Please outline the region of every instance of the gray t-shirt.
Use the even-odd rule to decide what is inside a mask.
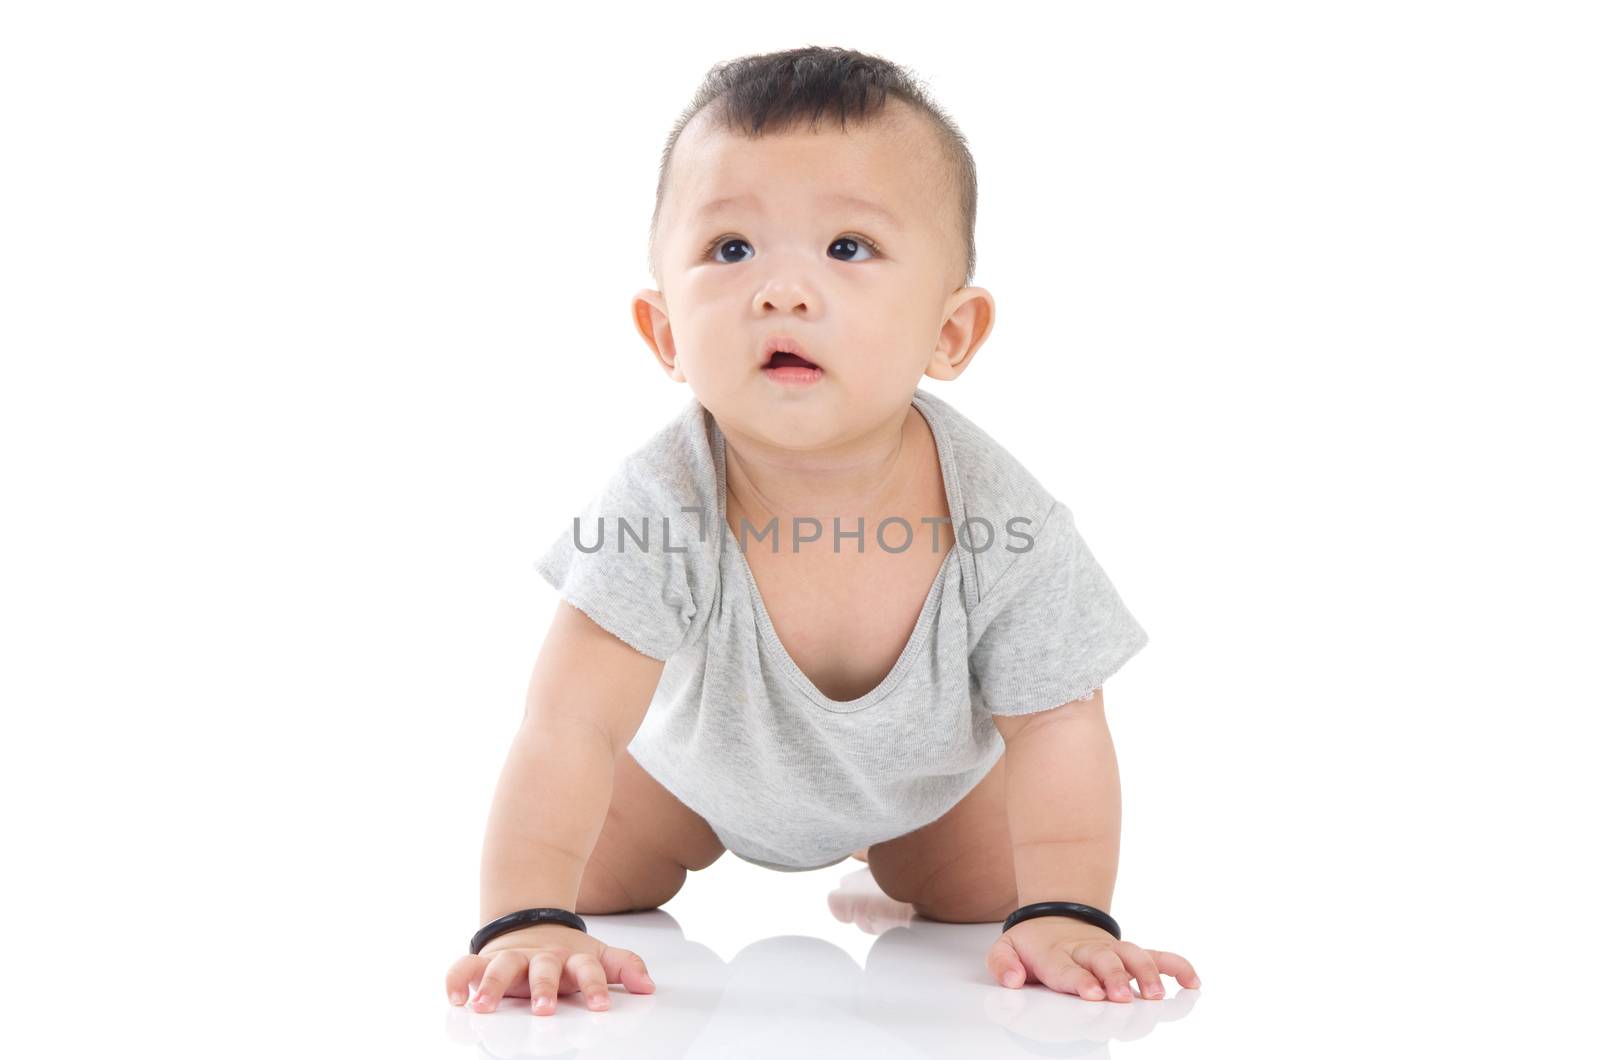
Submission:
[[[1002,447],[946,401],[918,387],[912,404],[930,423],[952,519],[938,531],[956,534],[904,649],[884,681],[860,698],[838,702],[821,693],[796,665],[774,632],[746,558],[725,515],[725,441],[713,416],[696,399],[624,461],[611,479],[538,559],[537,570],[567,600],[626,643],[666,664],[654,698],[628,750],[645,770],[706,821],[735,856],[773,869],[800,871],[836,864],[857,849],[906,834],[941,817],[985,777],[1005,748],[990,716],[1033,713],[1088,696],[1146,644],[1148,639],[1077,532],[1070,512]],[[882,529],[861,522],[840,526],[840,549],[859,547],[856,528],[893,549],[908,539],[908,528],[886,520]],[[745,547],[770,549],[774,540],[752,525]],[[803,547],[832,548],[834,528],[825,521],[821,538]]]

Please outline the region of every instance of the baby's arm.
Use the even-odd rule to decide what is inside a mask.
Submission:
[[[581,612],[562,601],[536,661],[526,699],[524,719],[514,739],[491,808],[484,845],[480,888],[482,922],[519,909],[548,906],[574,910],[586,863],[599,838],[611,798],[615,761],[641,723],[665,665],[628,647]]]
[[[1121,818],[1120,779],[1100,689],[1090,697],[1029,715],[992,717],[1005,742],[1007,822],[1011,833],[1019,906],[1046,901],[1077,902],[1109,913],[1118,860]],[[1131,1001],[1130,980],[1137,977],[1146,998],[1162,997],[1161,973],[1170,974],[1186,987],[1199,987],[1199,980],[1189,962],[1176,954],[1144,949],[1092,924],[1062,916],[1041,916],[1019,922],[990,949],[989,968],[1003,984],[1020,986],[1029,971],[1053,989],[1092,999]]]
[[[1120,782],[1115,754],[1103,708],[1101,691],[1089,698],[1028,715],[992,717],[1006,744],[1006,785],[1007,819],[1011,831],[1019,905],[1045,901],[1075,901],[1109,912],[1119,856],[1121,815]]]
[[[575,912],[586,865],[599,839],[611,801],[615,763],[642,722],[665,664],[629,647],[576,608],[562,600],[539,653],[528,690],[523,721],[514,738],[495,791],[481,858],[480,925],[525,908],[552,907]],[[477,1004],[480,1011],[492,1009],[502,996],[531,996],[534,1014],[551,1013],[562,982],[575,982],[594,1008],[609,1006],[608,982],[622,982],[631,992],[648,993],[653,989],[641,958],[567,925],[545,922],[497,935],[480,952],[457,960],[446,977],[451,1001],[461,1004],[472,981],[481,976]]]

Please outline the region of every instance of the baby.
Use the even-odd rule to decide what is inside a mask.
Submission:
[[[987,971],[1008,988],[1032,980],[1085,999],[1160,998],[1163,973],[1198,988],[1189,961],[1124,940],[1110,910],[1120,835],[1120,784],[1100,688],[1148,639],[1075,529],[1071,513],[983,430],[917,381],[960,377],[994,325],[994,298],[973,285],[976,173],[963,136],[902,69],[877,57],[837,48],[807,48],[719,63],[681,117],[663,155],[649,249],[654,289],[635,295],[633,321],[664,371],[694,396],[623,465],[537,565],[562,598],[534,667],[522,722],[494,795],[482,861],[481,928],[445,978],[449,1000],[488,1012],[505,996],[530,996],[534,1014],[553,1014],[557,994],[581,991],[592,1010],[609,1007],[609,982],[639,993],[655,989],[640,957],[589,935],[580,916],[657,908],[724,852],[773,869],[798,872],[860,857],[885,893],[934,921],[1006,923],[987,955]]]

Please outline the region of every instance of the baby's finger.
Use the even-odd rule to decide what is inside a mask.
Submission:
[[[463,956],[451,965],[447,973],[445,983],[449,1000],[452,1004],[461,1005],[465,1003],[470,984],[488,959],[479,955],[469,954]]]
[[[1085,1000],[1099,1000],[1102,996],[1099,981],[1092,972],[1075,961],[1064,947],[1054,949],[1044,958],[1035,962],[1033,968],[1034,974],[1047,986],[1056,992],[1075,994]]]
[[[1120,941],[1111,944],[1121,957],[1125,968],[1135,976],[1140,984],[1142,995],[1148,999],[1157,999],[1163,996],[1164,990],[1159,969],[1155,960],[1146,950],[1130,942]]]
[[[508,949],[494,953],[483,974],[473,1006],[477,1011],[486,1012],[494,1009],[508,987],[519,979],[526,965],[526,959],[520,950]]]
[[[1027,975],[1026,967],[1007,938],[1003,935],[1001,940],[991,947],[986,958],[986,967],[997,981],[1008,987],[1022,987],[1026,981]]]
[[[530,962],[528,970],[528,979],[531,1009],[535,1015],[554,1015],[564,959],[567,953],[547,950],[542,950],[535,953]]]
[[[633,951],[618,947],[606,946],[598,956],[606,974],[607,982],[622,983],[630,993],[651,993],[656,988],[641,958]]]
[[[1105,985],[1107,1000],[1131,1002],[1130,977],[1123,965],[1119,954],[1108,946],[1093,946],[1074,954],[1080,964],[1088,966]]]
[[[1172,976],[1183,986],[1189,988],[1200,988],[1200,980],[1191,963],[1177,954],[1163,951],[1148,951],[1162,972]]]
[[[610,1002],[610,993],[607,987],[605,972],[599,961],[592,953],[575,953],[568,961],[567,968],[576,982],[578,990],[584,995],[589,1008],[599,1010],[608,1009]]]

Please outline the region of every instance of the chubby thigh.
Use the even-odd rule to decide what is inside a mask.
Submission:
[[[935,821],[902,836],[869,846],[867,861],[875,881],[888,897],[911,904],[916,913],[928,919],[960,923],[1003,921],[1017,906],[1018,899],[1007,810],[1005,775],[1006,759],[1003,753],[985,777],[952,808]]]
[[[615,763],[612,795],[600,836],[584,870],[575,912],[600,915],[656,908],[675,895],[685,882],[688,871],[705,869],[718,859],[726,849],[708,824],[645,771],[626,749]]]

